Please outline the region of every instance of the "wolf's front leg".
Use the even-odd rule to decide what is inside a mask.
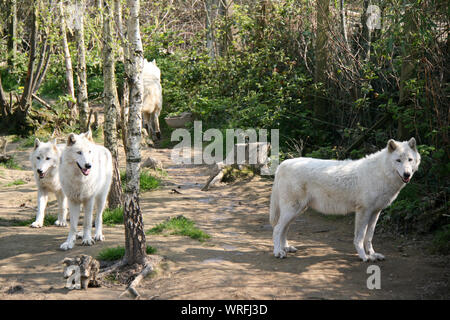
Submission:
[[[68,200],[69,205],[70,217],[70,225],[69,234],[67,240],[59,247],[63,250],[68,250],[73,248],[75,243],[78,222],[79,218],[80,210],[80,203],[73,202],[70,200]]]
[[[364,241],[366,234],[369,221],[371,217],[371,212],[366,210],[362,211],[356,212],[355,217],[355,221],[354,244],[359,257],[365,262],[366,262],[370,259],[365,252],[364,247]]]
[[[380,211],[373,213],[369,221],[366,236],[365,234],[364,245],[370,261],[384,260],[385,259],[384,255],[375,252],[372,245],[372,240],[374,233],[375,227],[381,211]]]
[[[95,225],[95,234],[94,239],[97,241],[104,241],[105,237],[103,236],[102,229],[102,216],[103,212],[106,202],[106,198],[107,194],[99,197],[96,201],[97,212],[96,216]]]
[[[43,227],[45,214],[45,211],[48,199],[48,192],[44,190],[38,190],[38,203],[36,219],[31,225],[31,227],[35,228],[39,228]]]
[[[92,218],[94,205],[94,201],[95,200],[91,199],[84,203],[84,211],[85,211],[83,227],[83,236],[82,245],[92,246],[95,242],[91,235],[92,223]]]
[[[56,193],[57,201],[58,201],[59,209],[58,220],[55,221],[55,225],[63,227],[67,227],[67,220],[66,222],[67,217],[68,205],[67,198],[62,191],[61,189],[60,191]]]

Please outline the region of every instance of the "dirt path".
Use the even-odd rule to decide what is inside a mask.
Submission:
[[[271,181],[259,177],[203,192],[199,190],[207,179],[208,169],[203,166],[177,166],[170,161],[170,149],[153,149],[143,151],[143,158],[150,155],[162,161],[168,174],[161,189],[141,194],[141,202],[146,230],[170,217],[182,215],[195,221],[197,226],[211,235],[211,239],[203,243],[183,236],[148,236],[147,241],[165,258],[156,274],[144,280],[139,290],[143,298],[170,299],[427,299],[449,299],[450,258],[441,256],[432,256],[427,253],[425,241],[403,239],[377,233],[374,238],[375,249],[387,256],[387,261],[376,263],[381,269],[381,290],[368,290],[366,284],[368,263],[359,262],[352,243],[353,216],[333,220],[310,211],[299,217],[289,230],[289,241],[300,250],[282,261],[272,256],[271,227],[268,223],[268,209]],[[64,290],[61,261],[67,256],[72,257],[83,253],[95,256],[103,248],[124,244],[123,226],[105,227],[106,241],[90,247],[77,246],[70,252],[59,251],[59,246],[67,236],[68,228],[49,227],[38,229],[0,225],[0,299],[117,299],[125,286],[112,283],[109,287],[93,288],[85,292]],[[29,150],[17,151],[17,145],[11,144],[8,149],[26,170],[11,170],[0,168],[0,219],[28,219],[35,216],[36,188],[28,162]],[[12,294],[5,293],[13,285],[22,285],[25,291]],[[56,199],[50,196],[49,212],[56,213]],[[5,186],[21,177],[27,184],[16,186]],[[121,154],[120,164],[124,167],[124,158]],[[181,194],[171,192],[175,187]]]

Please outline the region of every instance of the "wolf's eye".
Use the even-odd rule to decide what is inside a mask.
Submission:
[[[91,150],[89,150],[89,153],[91,153]]]
[[[37,157],[37,160],[40,160],[40,157]]]
[[[52,158],[47,157],[46,160],[50,160]]]
[[[399,159],[395,160],[400,163],[402,161]]]
[[[408,161],[410,162],[414,159],[411,158],[409,158]]]
[[[82,152],[80,151],[76,152],[80,155],[82,155]]]

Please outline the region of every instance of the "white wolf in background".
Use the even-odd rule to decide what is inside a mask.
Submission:
[[[56,196],[59,207],[58,219],[56,220],[55,225],[60,226],[67,226],[66,218],[67,216],[67,199],[62,190],[59,177],[59,167],[60,157],[65,145],[63,144],[56,144],[56,140],[45,143],[36,138],[34,144],[34,148],[30,156],[30,160],[38,190],[38,206],[36,220],[31,225],[31,227],[36,228],[43,227],[46,207],[48,199],[48,193],[53,192]]]
[[[148,134],[153,137],[154,135],[159,140],[161,136],[159,122],[159,116],[162,109],[162,89],[160,81],[161,73],[154,59],[151,63],[144,59],[143,76],[143,80],[144,92],[142,110],[144,126],[147,130]]]
[[[76,236],[81,204],[82,204],[85,212],[84,218],[82,244],[85,245],[92,245],[96,241],[103,241],[104,237],[102,233],[102,216],[112,179],[112,157],[110,152],[105,147],[95,144],[92,139],[92,134],[90,130],[88,132],[78,135],[71,133],[68,137],[66,146],[62,154],[59,170],[60,174],[60,179],[63,190],[68,199],[70,215],[70,230],[67,240],[59,247],[64,250],[72,249],[75,243]],[[91,236],[92,221],[94,205],[96,206],[95,235],[93,239]]]
[[[373,261],[385,259],[383,255],[375,252],[372,246],[372,240],[376,224],[381,211],[392,203],[402,189],[418,169],[421,158],[417,150],[415,138],[411,138],[408,142],[400,142],[389,140],[386,148],[359,160],[351,161],[324,160],[309,158],[299,158],[283,161],[277,169],[273,186],[270,204],[270,222],[274,228],[273,233],[274,253],[275,257],[284,258],[288,252],[295,252],[296,248],[288,245],[287,238],[288,227],[298,213],[305,211],[309,207],[324,214],[344,214],[355,211],[355,225],[354,244],[359,257],[364,261]]]

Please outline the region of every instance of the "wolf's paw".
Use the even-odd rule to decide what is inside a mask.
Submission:
[[[62,227],[67,227],[67,222],[65,221],[56,220],[54,224],[57,226]]]
[[[67,241],[63,243],[60,247],[60,249],[65,250],[65,251],[73,248],[74,244],[74,242]]]
[[[380,260],[385,260],[385,256],[381,254],[377,253],[374,253],[369,255],[369,260],[372,262],[379,260],[382,261]]]
[[[368,256],[364,254],[365,255],[359,255],[359,259],[363,261],[363,262],[367,262],[370,261],[369,256]]]
[[[294,253],[292,252],[297,252],[298,249],[292,246],[287,246],[289,247],[285,247],[284,250],[285,252],[289,252]]]
[[[94,244],[96,242],[90,237],[88,238],[84,238],[82,241],[82,245],[85,246],[90,246]]]
[[[285,250],[274,250],[274,256],[281,259],[285,258],[286,256],[287,255]]]
[[[35,228],[39,228],[43,227],[43,223],[41,222],[36,221],[34,222],[30,225],[30,227]]]
[[[105,237],[101,234],[96,234],[94,237],[95,241],[104,241],[105,239]]]

